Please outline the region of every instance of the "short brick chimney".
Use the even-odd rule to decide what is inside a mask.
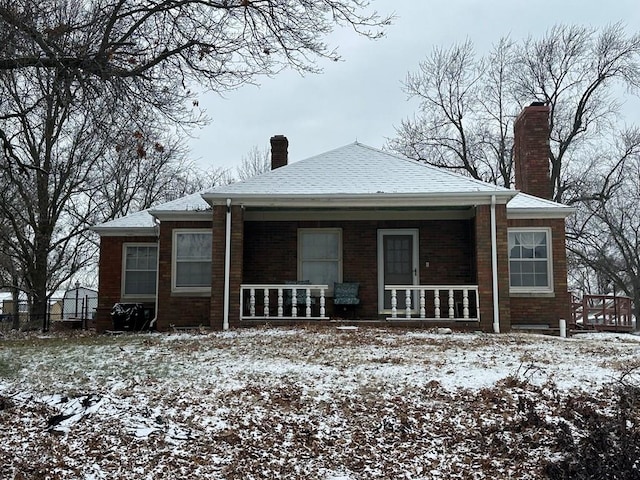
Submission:
[[[288,161],[288,142],[287,138],[283,135],[276,135],[270,138],[271,150],[271,170],[282,167],[287,165]]]
[[[542,103],[534,102],[523,110],[514,122],[514,154],[515,188],[525,193],[547,199],[551,199],[553,191],[550,178],[549,119],[550,108]]]

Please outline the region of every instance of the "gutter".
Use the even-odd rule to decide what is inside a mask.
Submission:
[[[493,307],[493,329],[494,333],[500,333],[499,305],[498,304],[498,273],[497,250],[497,237],[496,214],[496,199],[495,195],[491,195],[491,212],[490,216],[491,230],[491,251],[492,273],[492,285]]]
[[[410,206],[415,207],[432,206],[436,207],[456,205],[463,206],[473,206],[490,203],[490,198],[495,196],[499,203],[507,203],[519,192],[506,190],[494,192],[460,192],[456,193],[438,192],[429,194],[421,193],[388,193],[382,192],[362,194],[345,194],[341,193],[327,194],[242,194],[234,195],[235,201],[249,207],[261,206],[272,207],[296,207],[311,208],[326,207],[330,208],[341,207],[358,207],[369,208],[383,205],[387,207],[397,207]],[[205,193],[201,197],[211,205],[224,205],[228,193],[223,192],[219,193]]]
[[[230,266],[231,244],[231,199],[227,197],[226,202],[227,207],[226,216],[225,247],[225,258],[224,271],[225,278],[223,304],[223,330],[229,330],[230,291]]]

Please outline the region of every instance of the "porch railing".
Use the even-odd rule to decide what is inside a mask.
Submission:
[[[285,284],[242,284],[240,291],[241,320],[282,319],[326,319],[325,294],[328,289],[328,285],[318,284],[301,284],[297,285]],[[302,298],[299,297],[302,292]]]
[[[479,321],[480,317],[478,286],[474,285],[467,286],[463,285],[385,285],[385,290],[391,293],[391,319],[445,320],[456,321]]]

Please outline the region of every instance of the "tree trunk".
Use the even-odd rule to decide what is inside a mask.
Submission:
[[[49,329],[47,314],[47,302],[49,267],[49,254],[51,239],[52,226],[49,217],[48,176],[39,174],[38,177],[38,205],[39,213],[37,231],[34,243],[34,267],[30,274],[31,280],[31,321],[38,322],[42,325],[42,331],[46,333]],[[51,163],[47,162],[47,168]]]
[[[31,316],[30,320],[33,322],[39,322],[42,326],[42,331],[46,333],[49,329],[47,314],[48,309],[47,292],[48,260],[48,253],[45,245],[36,245],[35,256],[35,262],[37,266],[32,273],[32,303]]]
[[[17,282],[17,278],[13,277],[12,280],[12,284],[15,286],[12,286],[11,290],[13,302],[12,323],[12,330],[19,330],[20,326],[19,299],[19,291],[17,287],[16,288]]]

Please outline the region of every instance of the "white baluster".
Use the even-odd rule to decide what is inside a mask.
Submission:
[[[268,288],[264,288],[264,316],[268,318],[270,314],[269,309],[269,293],[270,293]]]
[[[282,288],[278,288],[278,317],[283,317],[283,290]]]
[[[325,289],[321,287],[320,292],[320,317],[323,318],[325,317]]]
[[[293,287],[295,288],[292,288],[292,316],[293,318],[297,317],[297,288]]]
[[[463,292],[463,318],[468,320],[469,316],[469,306],[468,289],[464,289]]]
[[[412,302],[411,295],[411,291],[410,289],[406,289],[405,294],[405,315],[407,319],[410,319],[411,317]]]
[[[426,316],[426,310],[425,289],[420,289],[420,318],[425,320]]]
[[[440,305],[439,289],[435,289],[434,292],[434,314],[436,319],[439,319],[441,314]]]
[[[311,317],[311,293],[310,288],[306,288],[306,293],[305,297],[306,301],[306,317]]]
[[[249,312],[251,317],[255,317],[255,289],[251,287],[250,292],[250,299]]]
[[[392,289],[391,292],[391,306],[392,318],[396,318],[397,316],[397,302],[396,289]]]
[[[448,308],[449,306],[449,318],[454,318],[454,296],[453,289],[449,289]]]

